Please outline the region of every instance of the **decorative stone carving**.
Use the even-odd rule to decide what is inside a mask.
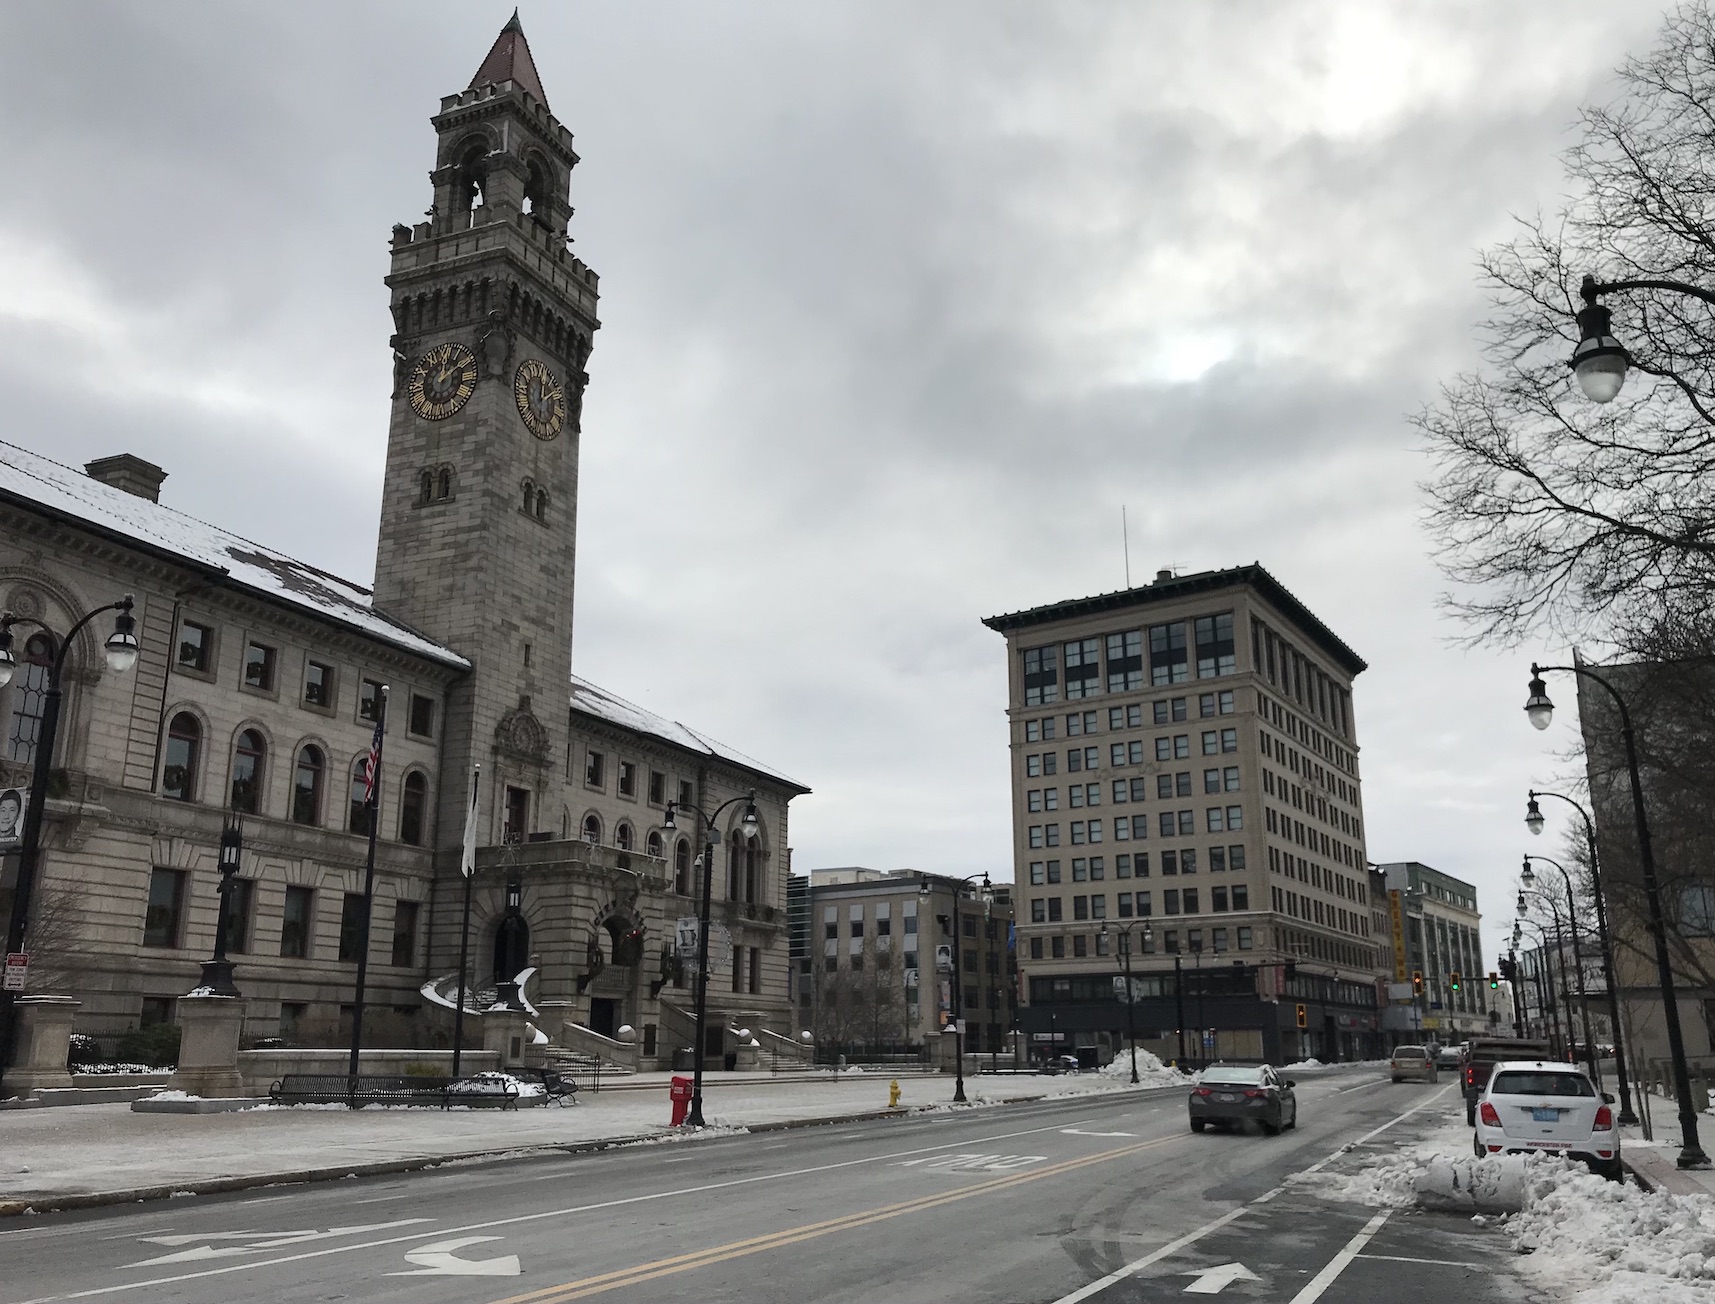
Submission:
[[[508,376],[514,344],[514,334],[506,324],[504,314],[497,309],[487,313],[487,325],[478,337],[475,351],[485,379],[499,378],[504,379]]]
[[[520,706],[503,716],[496,728],[496,743],[503,753],[519,759],[540,763],[547,759],[549,742],[546,729],[528,708]]]
[[[12,590],[7,600],[6,609],[16,616],[25,619],[40,619],[45,611],[45,603],[40,593],[32,587],[20,585]]]

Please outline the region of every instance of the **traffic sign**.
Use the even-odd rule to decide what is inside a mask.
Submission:
[[[20,952],[6,954],[3,980],[0,978],[0,990],[18,992],[26,990],[29,957],[27,953]]]

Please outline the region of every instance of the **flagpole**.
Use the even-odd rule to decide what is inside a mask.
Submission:
[[[460,1076],[468,958],[469,927],[474,869],[474,833],[480,775],[480,764],[474,766],[471,803],[467,816],[466,835],[461,855],[461,871],[464,882],[463,909],[453,1045],[452,1073],[455,1078]]]
[[[370,815],[362,910],[359,932],[356,982],[352,1026],[352,1039],[348,1072],[348,1092],[354,1094],[359,1068],[373,898],[374,876],[381,796],[381,764],[389,688],[382,684],[368,777]]]

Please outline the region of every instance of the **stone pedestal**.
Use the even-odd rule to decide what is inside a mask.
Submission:
[[[14,1065],[4,1074],[4,1090],[7,1096],[27,1097],[41,1089],[68,1089],[73,1085],[67,1067],[70,1037],[75,1013],[81,1003],[74,998],[50,996],[23,996],[16,1000],[17,1030]]]
[[[496,1005],[484,1012],[482,1019],[483,1049],[499,1053],[502,1068],[524,1065],[530,1039],[526,1028],[527,1014],[521,1007]]]
[[[244,1090],[238,1067],[239,1042],[244,1013],[244,1001],[240,998],[215,995],[186,995],[177,1001],[177,1020],[182,1032],[177,1070],[165,1086],[167,1090],[182,1091],[189,1095],[210,1098],[240,1096]]]
[[[736,1048],[735,1071],[752,1072],[757,1071],[760,1065],[761,1046],[757,1040],[740,1041]]]

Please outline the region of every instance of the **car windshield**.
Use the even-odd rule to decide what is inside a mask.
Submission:
[[[1216,1067],[1206,1070],[1202,1075],[1201,1081],[1205,1083],[1225,1083],[1251,1085],[1258,1085],[1262,1080],[1261,1069],[1238,1067]]]
[[[1427,1058],[1427,1052],[1425,1048],[1420,1046],[1401,1046],[1396,1048],[1394,1054],[1395,1058],[1412,1058],[1423,1059]]]
[[[1559,1071],[1508,1071],[1496,1075],[1490,1087],[1491,1095],[1553,1096],[1566,1097],[1594,1097],[1595,1091],[1589,1080],[1581,1074]]]

